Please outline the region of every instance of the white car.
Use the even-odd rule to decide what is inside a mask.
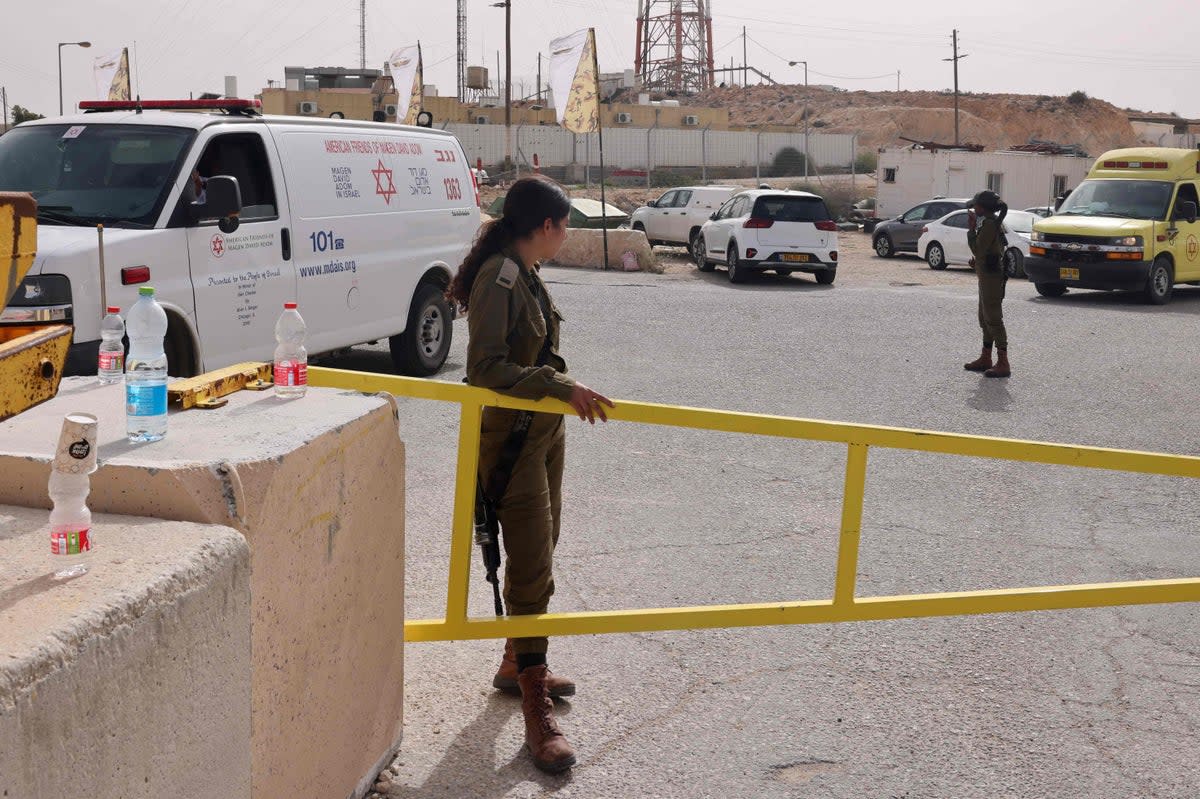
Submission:
[[[918,253],[935,270],[945,269],[949,265],[968,265],[972,255],[967,242],[968,222],[968,210],[958,210],[925,225],[918,241]],[[1009,211],[1003,226],[1008,246],[1004,254],[1004,267],[1010,278],[1024,277],[1023,261],[1029,256],[1030,238],[1033,222],[1037,218],[1034,214],[1023,211]]]
[[[630,228],[644,232],[651,245],[684,245],[690,247],[695,236],[706,221],[738,188],[730,186],[691,186],[672,189],[666,192],[659,198],[635,210],[630,219]]]
[[[828,285],[835,281],[837,264],[838,227],[821,196],[805,192],[774,190],[749,190],[735,195],[725,202],[702,227],[692,246],[693,259],[700,271],[711,271],[717,262],[726,265],[731,283],[741,283],[753,272],[769,269],[783,276],[799,271],[813,274],[818,283]]]

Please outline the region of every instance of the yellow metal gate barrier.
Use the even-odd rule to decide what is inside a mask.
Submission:
[[[868,449],[873,447],[1200,479],[1200,458],[1195,457],[1034,442],[622,401],[608,414],[611,420],[846,444],[848,451],[833,599],[753,604],[546,614],[534,616],[469,618],[467,608],[481,415],[485,406],[573,415],[571,407],[555,400],[527,401],[461,384],[313,367],[309,372],[310,385],[457,403],[461,405],[457,472],[446,618],[406,621],[406,641],[432,641],[820,623],[1200,601],[1200,578],[1066,585],[912,595],[857,597],[855,588]]]

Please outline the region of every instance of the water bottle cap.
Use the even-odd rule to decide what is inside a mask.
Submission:
[[[120,314],[120,308],[116,306],[107,306],[107,314]]]
[[[284,305],[285,310],[294,310],[298,308],[297,302],[285,302]]]
[[[155,288],[148,286],[143,286],[139,288],[139,296],[147,296],[151,297],[155,295]]]

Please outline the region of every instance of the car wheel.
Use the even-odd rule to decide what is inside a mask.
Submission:
[[[836,276],[836,269],[825,270],[817,271],[814,275],[817,283],[823,285],[830,285],[834,283]]]
[[[1015,248],[1011,248],[1006,251],[1004,258],[1004,267],[1006,275],[1010,278],[1015,279],[1022,279],[1026,277],[1023,266],[1024,257],[1020,250]]]
[[[947,266],[944,251],[939,243],[933,242],[927,247],[926,256],[927,262],[931,269],[938,270],[944,270]]]
[[[873,233],[877,225],[877,221],[872,220],[868,220],[863,223],[863,232],[869,234]]]
[[[1171,299],[1173,288],[1173,272],[1170,262],[1164,258],[1158,258],[1152,265],[1143,294],[1145,301],[1150,304],[1157,305],[1166,304]]]
[[[424,377],[436,373],[444,364],[451,345],[453,326],[448,303],[441,287],[431,283],[422,283],[417,287],[410,310],[407,327],[403,333],[390,337],[389,345],[395,368],[400,373],[413,376]]]
[[[873,245],[875,251],[878,256],[884,258],[894,257],[895,251],[893,243],[886,233],[875,238]]]
[[[1052,298],[1063,296],[1067,291],[1067,287],[1059,283],[1035,283],[1035,288],[1039,295]]]
[[[707,257],[706,243],[703,235],[698,234],[693,238],[692,245],[692,253],[693,259],[699,271],[704,272],[710,272],[714,270],[714,265]]]
[[[747,271],[739,262],[739,252],[736,243],[731,243],[727,251],[727,263],[729,282],[736,284],[744,283],[746,279]]]

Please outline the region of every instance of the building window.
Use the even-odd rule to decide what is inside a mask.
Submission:
[[[1002,195],[1003,191],[1003,174],[991,172],[987,174],[987,189],[994,192],[999,195]]]
[[[1066,193],[1067,189],[1067,183],[1068,177],[1065,175],[1053,175],[1053,188],[1052,195],[1056,198]]]
[[[884,168],[884,183],[895,183],[896,179],[897,168]]]

